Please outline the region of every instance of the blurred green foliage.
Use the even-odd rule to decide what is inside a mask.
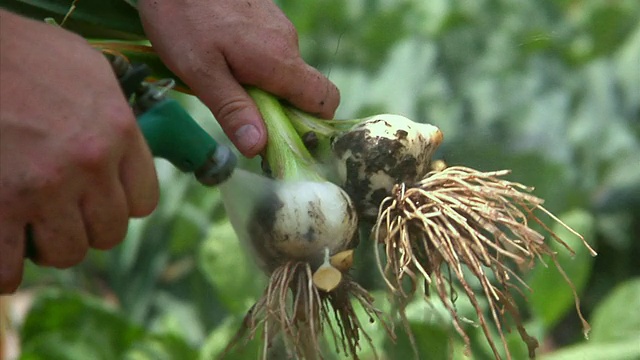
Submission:
[[[582,297],[582,310],[594,329],[590,341],[583,338],[570,289],[550,262],[527,275],[530,301],[522,303],[529,331],[541,341],[542,359],[640,359],[640,210],[640,2],[636,0],[475,0],[394,0],[312,1],[281,0],[277,2],[299,30],[301,50],[306,60],[323,71],[342,90],[339,118],[354,118],[377,112],[397,113],[441,127],[446,139],[437,156],[450,164],[461,164],[485,170],[513,169],[511,178],[536,188],[535,194],[545,199],[547,208],[580,231],[600,254],[592,259],[567,231],[556,229],[578,251],[573,258],[560,248],[558,258]],[[204,189],[163,162],[157,162],[163,193],[159,208],[150,218],[132,222],[126,242],[108,253],[93,252],[78,268],[61,271],[28,266],[23,290],[36,290],[36,300],[21,328],[23,359],[210,359],[220,353],[239,328],[245,313],[263,289],[266,279],[255,266],[248,251],[240,246],[225,216],[218,190]],[[464,359],[465,350],[440,303],[426,304],[419,299],[410,305],[409,319],[422,359]],[[408,337],[400,330],[396,344],[386,338],[380,324],[365,324],[380,355],[390,360],[413,357]],[[377,305],[388,309],[369,249],[359,249],[355,275],[377,295]],[[117,31],[102,35],[125,39],[140,38],[140,27],[131,11],[103,13]],[[82,0],[68,25],[86,35],[96,34],[90,7],[101,2]],[[15,1],[12,7],[42,19],[45,10],[53,11],[59,23],[67,8],[50,9],[39,7],[44,1]],[[221,134],[209,112],[194,99],[186,98],[192,113],[206,127]],[[474,359],[491,358],[486,342],[478,329],[470,329]],[[253,358],[259,351],[259,340],[235,348],[228,359]],[[515,359],[526,353],[516,334],[507,338]],[[471,318],[472,308],[460,300],[458,310]],[[362,358],[372,358],[373,351],[365,345]],[[242,166],[257,167],[256,161],[246,160]]]

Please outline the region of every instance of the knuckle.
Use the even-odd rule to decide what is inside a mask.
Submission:
[[[100,250],[107,250],[113,247],[122,241],[125,237],[128,225],[128,202],[125,194],[120,195],[117,193],[111,193],[107,196],[87,196],[81,203],[81,214],[83,221],[88,247]]]
[[[38,221],[34,224],[33,239],[34,250],[30,257],[35,264],[63,269],[73,266],[81,262],[86,255],[88,250],[87,235],[77,223],[73,220],[65,218],[56,219],[48,218]]]
[[[24,175],[22,183],[16,186],[16,193],[18,197],[29,198],[43,191],[49,191],[60,187],[66,181],[66,176],[64,167],[53,164],[42,164],[40,167]]]
[[[130,217],[144,217],[150,215],[154,211],[158,204],[158,194],[157,190],[151,195],[147,196],[143,198],[137,199],[131,204],[130,209]]]
[[[78,264],[85,258],[88,250],[88,246],[74,246],[74,247],[65,249],[64,252],[43,251],[43,252],[38,251],[37,256],[32,259],[35,263],[41,266],[47,266],[62,269],[68,268]]]
[[[58,263],[57,267],[62,268],[67,268],[78,264],[83,261],[86,256],[88,252],[88,246],[79,246],[74,249],[75,250],[70,252],[70,254],[61,258]]]
[[[234,128],[233,127],[237,117],[236,114],[240,113],[242,110],[250,106],[245,99],[240,96],[234,96],[225,98],[223,102],[216,108],[215,114],[217,121],[226,129]],[[238,121],[243,119],[237,119]]]
[[[91,247],[98,250],[109,250],[121,243],[124,238],[124,234],[123,234],[118,237],[103,237],[93,242],[92,243]]]
[[[298,33],[294,25],[289,21],[287,20],[282,22],[267,38],[268,48],[265,55],[274,57],[276,59],[291,59],[299,57],[299,40]]]
[[[288,40],[289,43],[294,45],[296,48],[299,40],[297,30],[296,28],[292,22],[287,20],[288,21],[283,21],[282,25],[282,29],[284,38]]]
[[[111,147],[107,140],[97,137],[87,137],[77,143],[73,150],[73,154],[72,155],[76,165],[82,168],[97,169],[106,165],[111,155]]]
[[[104,224],[100,227],[103,231],[93,233],[89,241],[92,248],[100,250],[107,250],[111,249],[123,241],[126,235],[128,226],[128,222],[126,217],[112,219],[108,224]]]
[[[117,101],[114,101],[105,108],[106,116],[109,121],[116,136],[126,139],[131,139],[139,132],[136,120],[131,109],[127,103],[121,99],[117,99]]]
[[[68,268],[74,266],[78,264],[83,260],[86,255],[86,251],[76,251],[59,258],[57,258],[53,261],[51,266],[56,268],[63,269]]]
[[[160,191],[158,181],[155,172],[149,172],[147,176],[143,175],[139,180],[139,183],[133,188],[130,189],[127,200],[128,208],[129,209],[128,216],[133,218],[144,217],[151,214],[156,208],[158,204]],[[128,218],[123,220],[124,232],[125,234]]]
[[[79,135],[77,140],[72,146],[72,157],[77,165],[83,168],[98,169],[108,165],[118,151],[121,144],[125,144],[133,139],[137,131],[137,125],[128,106],[117,103],[106,105],[103,115],[107,125],[108,129],[102,133],[97,131],[93,132],[89,131]]]

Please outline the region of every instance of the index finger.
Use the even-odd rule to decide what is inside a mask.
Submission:
[[[272,58],[262,58],[253,62],[255,66],[248,66],[239,73],[234,72],[241,82],[250,84],[269,92],[287,101],[299,109],[323,118],[329,119],[333,117],[340,101],[340,94],[338,89],[328,78],[315,68],[309,65],[300,57],[295,57],[290,59]]]
[[[289,69],[283,69],[282,81],[273,83],[271,91],[275,94],[299,108],[305,111],[323,118],[329,119],[333,118],[340,101],[340,94],[338,88],[324,75],[320,71],[309,65],[300,59],[296,64]],[[270,85],[265,85],[265,90],[269,90]]]

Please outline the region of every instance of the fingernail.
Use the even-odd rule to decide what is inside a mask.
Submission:
[[[240,127],[235,133],[236,144],[241,152],[247,152],[253,149],[258,143],[260,141],[261,135],[257,127],[251,124],[247,124]]]

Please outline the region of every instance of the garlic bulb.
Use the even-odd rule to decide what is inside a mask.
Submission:
[[[289,260],[304,260],[315,266],[322,265],[326,248],[331,255],[347,249],[357,235],[358,218],[352,202],[344,190],[330,182],[303,181],[285,182],[276,184],[274,190],[268,192],[256,205],[248,224],[249,237],[256,252],[268,270]]]
[[[443,139],[442,132],[434,125],[417,123],[401,115],[381,114],[364,119],[348,131],[336,137],[332,142],[332,149],[337,158],[337,172],[342,186],[353,200],[360,215],[369,218],[376,217],[380,202],[388,195],[395,184],[402,183],[413,183],[424,177],[430,169],[431,158]]]

